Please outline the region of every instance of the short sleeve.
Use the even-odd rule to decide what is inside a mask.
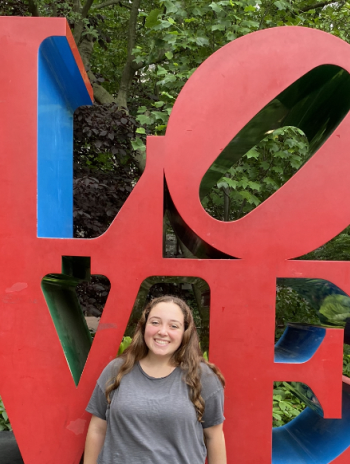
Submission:
[[[109,404],[108,406],[107,400],[105,394],[107,384],[114,379],[118,372],[124,360],[118,357],[108,364],[101,374],[98,380],[87,407],[86,411],[106,421],[106,414]]]
[[[108,404],[106,398],[105,393],[97,383],[95,387],[95,388],[88,404],[86,411],[104,420],[106,420],[106,414],[108,406]]]
[[[210,367],[203,363],[201,365],[202,374],[201,376],[202,390],[201,395],[205,402],[205,408],[202,425],[204,429],[210,427],[223,423],[225,419],[223,412],[224,410],[224,390],[222,385],[216,374],[214,373]]]
[[[225,419],[223,414],[224,404],[224,393],[222,385],[220,389],[219,389],[213,394],[205,401],[205,409],[203,417],[203,422],[202,424],[203,428],[207,428],[223,423]]]

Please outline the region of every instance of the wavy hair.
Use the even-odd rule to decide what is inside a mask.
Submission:
[[[144,340],[145,327],[151,310],[158,304],[163,302],[176,304],[181,310],[184,316],[184,332],[181,344],[171,357],[171,361],[174,366],[179,366],[183,372],[183,378],[189,389],[189,397],[195,408],[198,420],[201,422],[203,417],[205,407],[205,403],[201,395],[200,366],[201,362],[207,364],[218,377],[223,386],[225,386],[225,381],[221,372],[214,364],[210,363],[204,359],[199,345],[199,341],[191,310],[183,300],[177,297],[169,295],[167,295],[153,299],[145,308],[138,323],[131,343],[129,346],[119,358],[125,359],[116,377],[111,379],[106,388],[106,395],[107,401],[110,405],[111,399],[110,395],[113,390],[117,389],[124,375],[130,372],[136,363],[146,357],[148,352],[148,348]]]

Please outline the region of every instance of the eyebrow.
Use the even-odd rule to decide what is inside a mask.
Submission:
[[[168,322],[176,322],[180,324],[181,325],[183,325],[180,321],[176,320],[171,320]],[[161,321],[161,318],[157,316],[153,316],[149,319],[157,318],[155,319],[160,319]]]

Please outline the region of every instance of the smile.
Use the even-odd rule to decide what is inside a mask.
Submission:
[[[154,339],[155,343],[157,343],[159,345],[164,346],[170,343],[169,341],[157,339]]]

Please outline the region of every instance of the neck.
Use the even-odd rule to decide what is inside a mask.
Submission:
[[[141,368],[149,375],[152,377],[159,378],[165,377],[172,373],[176,367],[170,360],[172,358],[162,358],[164,357],[159,358],[149,353],[149,354],[140,361]]]
[[[142,360],[143,365],[151,366],[155,368],[157,367],[158,368],[175,367],[174,363],[172,362],[171,357],[155,356],[153,353],[149,352],[147,354]]]

